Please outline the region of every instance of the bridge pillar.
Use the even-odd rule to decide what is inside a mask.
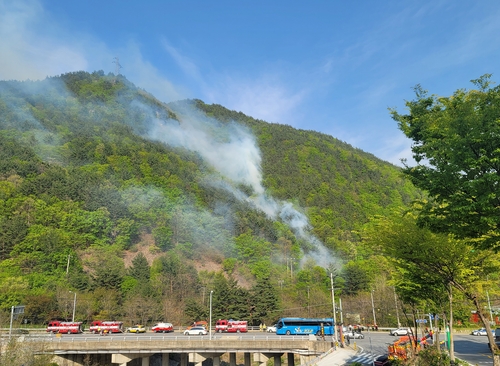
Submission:
[[[212,358],[213,362],[213,366],[220,366],[220,356],[215,356]]]
[[[306,355],[300,355],[300,363],[301,365],[306,364],[314,358],[318,357],[316,356],[318,355],[310,355],[312,356]]]
[[[202,366],[202,362],[206,360],[207,357],[203,356],[202,354],[196,353],[190,353],[189,356],[189,361],[195,363],[196,366]]]
[[[212,359],[212,365],[215,366],[220,366],[220,357],[225,353],[215,352],[203,352],[205,353],[190,354],[191,356],[191,362],[195,362],[201,366],[201,364],[205,359],[210,358]]]
[[[230,366],[236,366],[236,353],[232,352],[234,353],[230,353]]]
[[[294,358],[294,354],[290,352],[288,353],[287,354],[287,365],[289,366],[293,366],[295,365]]]
[[[53,360],[57,365],[62,366],[77,366],[82,365],[84,364],[83,355],[75,354],[71,355],[67,355],[61,356],[58,355],[54,356]]]
[[[162,353],[162,357],[161,355],[162,361],[161,366],[169,366],[169,353]]]
[[[189,354],[187,353],[181,353],[181,359],[180,366],[188,366],[189,356],[188,358]]]
[[[153,354],[126,353],[128,354],[112,354],[111,359],[111,363],[117,363],[121,365],[119,366],[126,366],[128,362],[129,362],[134,359],[141,358],[142,360],[141,366],[149,366],[149,357]]]
[[[282,357],[283,353],[266,353],[264,354],[263,354],[268,361],[269,358],[273,358],[274,362],[274,366],[281,366],[281,355]]]
[[[281,355],[274,355],[274,366],[281,366]]]
[[[269,360],[269,357],[261,353],[254,353],[254,361],[259,363],[259,366],[264,366],[266,365],[268,360]]]
[[[251,360],[250,353],[246,352],[244,354],[244,366],[251,366]]]

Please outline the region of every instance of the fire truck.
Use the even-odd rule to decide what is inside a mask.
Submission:
[[[54,320],[49,322],[46,331],[55,334],[53,333],[67,334],[74,333],[72,334],[82,333],[83,331],[83,327],[82,322],[65,322]]]
[[[220,333],[223,332],[233,333],[248,332],[248,330],[247,321],[236,321],[231,319],[229,320],[219,320],[216,322],[216,326],[215,331]]]
[[[89,325],[89,330],[90,332],[95,334],[103,332],[108,333],[122,333],[123,331],[123,322],[115,321],[94,321]]]

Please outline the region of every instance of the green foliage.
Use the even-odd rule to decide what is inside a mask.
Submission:
[[[363,269],[363,264],[358,262],[348,262],[343,268],[342,273],[342,277],[344,280],[343,292],[347,295],[355,295],[363,291],[369,290],[370,282],[370,278],[368,273],[364,267]]]
[[[215,278],[213,284],[214,288],[213,297],[213,313],[215,318],[230,319],[243,319],[248,316],[251,305],[250,302],[250,297],[248,291],[238,286],[236,280],[232,277],[226,278],[222,273],[218,273]]]
[[[402,115],[395,110],[391,111],[393,117],[398,123],[399,127],[413,142],[412,149],[417,165],[413,167],[407,165],[403,172],[415,185],[429,194],[429,200],[421,202],[419,221],[420,226],[427,226],[438,232],[452,233],[462,238],[475,238],[477,246],[498,249],[500,236],[498,224],[500,217],[498,197],[500,178],[500,149],[500,125],[497,120],[500,110],[500,86],[491,89],[489,79],[491,75],[485,75],[479,79],[472,81],[480,90],[469,90],[459,89],[450,97],[429,96],[420,86],[415,87],[416,100],[405,102],[410,114]]]
[[[388,257],[395,269],[393,274],[396,290],[401,300],[410,305],[414,313],[417,306],[433,309],[436,314],[440,310],[446,296],[452,305],[454,291],[467,300],[475,310],[485,327],[489,328],[489,322],[484,313],[484,307],[481,301],[480,283],[490,274],[498,273],[500,263],[498,254],[490,250],[475,250],[470,242],[458,239],[452,235],[438,234],[432,232],[427,228],[421,228],[417,226],[416,218],[409,213],[397,216],[378,218],[377,225],[371,226],[365,234],[365,240],[372,242],[377,247]],[[452,321],[452,309],[448,314]],[[497,347],[492,347],[494,352]]]
[[[26,296],[24,300],[26,304],[25,309],[25,314],[26,318],[30,319],[33,323],[38,324],[42,323],[51,318],[57,317],[57,309],[55,305],[56,304],[54,296],[50,294],[42,293],[44,294],[35,294]]]
[[[196,106],[215,118],[224,122],[234,121],[249,126],[259,138],[259,146],[263,153],[262,165],[265,185],[274,196],[283,200],[297,200],[298,206],[311,208],[312,212],[309,216],[314,233],[326,244],[331,236],[340,239],[349,231],[357,228],[372,215],[381,214],[392,207],[408,204],[416,195],[415,189],[401,178],[397,169],[393,166],[379,160],[372,155],[355,148],[330,136],[311,131],[297,130],[288,125],[271,124],[251,118],[239,112],[230,111],[219,105],[207,105],[197,99]]]
[[[193,299],[189,299],[186,304],[185,309],[185,313],[188,318],[194,321],[209,319],[209,314],[206,307],[203,306],[199,303]]]
[[[96,248],[89,250],[88,258],[85,263],[89,270],[94,288],[117,289],[121,287],[122,282],[125,275],[125,270],[123,261],[119,258],[111,251]]]
[[[370,264],[371,250],[360,248],[360,236],[354,233],[375,214],[383,214],[420,196],[413,187],[401,178],[397,168],[334,138],[316,132],[297,130],[289,126],[266,123],[216,105],[207,105],[197,100],[165,104],[133,85],[122,76],[106,75],[101,71],[90,73],[80,71],[34,82],[0,81],[0,256],[0,308],[7,309],[12,305],[38,298],[42,289],[48,296],[39,300],[47,305],[47,314],[33,308],[33,317],[37,319],[65,311],[64,299],[69,290],[78,290],[81,317],[106,319],[124,316],[135,321],[172,316],[180,323],[188,314],[201,316],[206,310],[206,294],[213,288],[216,314],[221,317],[271,321],[280,312],[268,278],[275,278],[286,285],[282,295],[294,305],[303,303],[300,293],[307,287],[319,300],[328,297],[329,279],[324,270],[313,265],[298,269],[298,261],[312,245],[297,237],[285,222],[268,216],[247,202],[238,200],[226,190],[210,183],[214,170],[195,153],[146,139],[151,122],[182,123],[180,110],[187,105],[197,107],[223,124],[234,121],[251,129],[261,150],[263,182],[269,197],[290,202],[307,215],[313,234],[341,258],[370,277],[378,276],[376,265]],[[139,256],[129,269],[125,269],[124,253],[144,246],[151,247],[155,257],[148,276],[147,264]],[[360,291],[367,285],[356,287],[352,269],[349,286]],[[237,189],[253,195],[250,185],[240,184]],[[246,287],[239,287],[236,276],[246,283]],[[141,296],[152,311],[140,304]],[[296,259],[292,267],[288,265],[290,257]],[[249,293],[260,298],[255,303]],[[346,281],[339,277],[336,286]],[[225,272],[214,275],[221,267]]]
[[[446,366],[450,365],[450,357],[448,353],[439,349],[435,347],[429,347],[420,351],[418,355],[414,361],[414,365],[419,366]]]
[[[150,278],[150,268],[147,260],[143,253],[138,253],[132,261],[132,265],[129,269],[129,274],[140,282],[145,284]]]
[[[251,320],[253,324],[270,323],[274,320],[276,312],[279,307],[279,302],[276,289],[272,285],[270,279],[267,277],[258,278],[258,279],[256,284],[251,291],[252,297],[252,318]]]

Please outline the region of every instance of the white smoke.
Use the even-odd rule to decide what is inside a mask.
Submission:
[[[229,123],[224,123],[208,117],[193,107],[185,107],[174,109],[179,121],[154,119],[147,137],[175,147],[182,147],[190,151],[196,152],[220,174],[221,178],[212,180],[211,184],[224,189],[232,194],[237,199],[248,203],[262,211],[270,218],[275,220],[279,218],[288,225],[297,237],[308,242],[314,250],[308,253],[317,263],[325,267],[332,262],[332,257],[328,250],[319,239],[310,233],[310,225],[306,216],[295,208],[288,202],[280,202],[267,195],[262,184],[261,157],[255,138],[249,129],[233,122]],[[253,192],[249,195],[236,187],[239,183],[251,187]]]

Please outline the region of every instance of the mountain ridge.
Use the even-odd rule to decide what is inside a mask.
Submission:
[[[75,72],[37,82],[0,81],[0,138],[1,142],[0,191],[2,200],[0,261],[0,277],[27,281],[19,292],[0,299],[0,307],[6,309],[12,303],[38,294],[43,284],[50,284],[52,296],[65,287],[84,292],[92,299],[104,289],[116,291],[115,306],[125,315],[126,302],[135,297],[157,301],[168,293],[181,308],[175,317],[180,320],[193,313],[206,311],[197,296],[200,290],[223,280],[211,271],[198,271],[193,267],[204,260],[218,262],[231,286],[240,291],[230,278],[236,274],[258,287],[273,277],[286,284],[290,303],[302,301],[292,295],[292,288],[304,286],[304,281],[317,290],[318,299],[328,297],[328,278],[323,278],[330,270],[338,273],[338,286],[347,293],[356,293],[368,287],[372,276],[380,273],[379,265],[367,264],[368,254],[360,248],[356,232],[371,216],[384,214],[409,202],[420,194],[399,175],[398,168],[328,135],[258,120],[215,104],[208,105],[199,100],[164,103],[132,84],[123,75]],[[134,257],[131,267],[125,267],[123,253],[133,251],[144,232],[154,239],[148,250],[156,255],[152,264]],[[104,316],[103,308],[91,310],[91,317]],[[138,278],[135,269],[141,267],[150,275]],[[53,312],[61,311],[61,301],[55,298]],[[161,312],[155,304],[155,312],[148,319],[158,318]],[[167,291],[161,284],[163,280],[171,283]],[[68,282],[58,280],[66,271]],[[357,272],[360,267],[364,273],[361,281]],[[342,264],[355,263],[346,270]],[[279,300],[272,309],[279,308]]]

